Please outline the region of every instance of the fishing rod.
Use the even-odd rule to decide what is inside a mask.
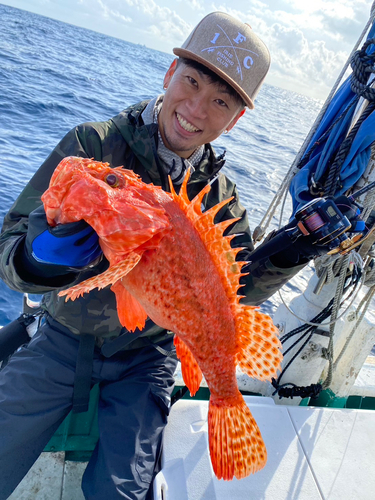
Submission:
[[[351,195],[347,196],[348,199],[353,202],[356,199],[370,190],[374,188],[375,188],[375,181],[360,189]]]

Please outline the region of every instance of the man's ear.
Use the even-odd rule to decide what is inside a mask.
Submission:
[[[163,88],[166,89],[167,89],[170,82],[175,72],[177,65],[177,57],[171,64],[164,78],[163,84]]]
[[[231,122],[226,129],[228,133],[231,129],[232,129],[237,122],[244,114],[246,110],[246,108],[245,108],[239,112]]]

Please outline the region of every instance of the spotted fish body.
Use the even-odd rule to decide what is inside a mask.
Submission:
[[[236,366],[253,378],[269,380],[276,375],[282,359],[277,331],[269,316],[239,302],[239,280],[244,262],[236,262],[236,255],[241,249],[232,249],[230,243],[233,236],[223,237],[223,231],[233,223],[234,219],[214,225],[214,216],[230,199],[202,213],[201,202],[211,186],[206,186],[191,202],[187,196],[185,179],[178,196],[171,187],[172,195],[151,184],[144,184],[136,174],[120,167],[111,169],[108,164],[87,159],[68,157],[60,163],[51,180],[50,187],[42,197],[49,223],[53,225],[84,219],[96,230],[104,253],[110,264],[108,271],[59,293],[73,300],[94,288],[102,288],[110,285],[116,296],[119,319],[124,326],[133,331],[136,327],[143,329],[147,315],[158,325],[175,333],[176,352],[181,361],[183,378],[193,396],[198,390],[203,374],[210,390],[210,398],[208,418],[210,455],[215,475],[220,479],[242,478],[261,469],[266,463],[266,449],[258,427],[237,386]]]

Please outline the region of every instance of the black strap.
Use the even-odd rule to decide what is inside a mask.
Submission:
[[[178,359],[176,352],[176,349],[174,348],[171,350],[167,350],[163,348],[157,344],[153,342],[150,338],[146,337],[142,337],[142,341],[147,345],[149,345],[153,347],[159,352],[163,355],[167,357],[170,357],[178,361],[179,361],[179,357]],[[173,335],[172,332],[171,335]]]
[[[171,401],[171,406],[172,406],[186,394],[188,390],[188,388],[186,385],[182,387],[172,396]]]
[[[31,324],[35,319],[33,315],[23,314],[15,320],[0,329],[0,362],[3,361],[10,356],[20,347],[30,341],[30,337],[27,331],[27,326]]]
[[[120,351],[129,344],[140,337],[143,333],[143,335],[155,335],[160,333],[164,330],[161,328],[148,318],[146,321],[145,327],[141,330],[137,327],[134,332],[130,332],[124,326],[120,335],[114,339],[110,341],[104,343],[101,348],[101,352],[104,356],[108,358]]]
[[[82,334],[80,337],[80,341],[77,358],[73,392],[73,407],[72,409],[73,413],[79,413],[88,411],[89,402],[89,398],[91,387],[91,381],[93,362],[95,343],[96,339],[94,335],[86,334]]]
[[[124,328],[125,332],[109,342],[104,343],[102,347],[101,346],[101,351],[104,356],[108,358],[115,354],[121,350],[129,344],[138,338],[144,331],[137,328],[134,332],[130,332]]]

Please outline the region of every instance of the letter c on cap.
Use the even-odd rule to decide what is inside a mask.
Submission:
[[[246,56],[248,57],[245,57],[243,63],[245,68],[248,69],[252,66],[254,62],[252,58],[250,56]]]

